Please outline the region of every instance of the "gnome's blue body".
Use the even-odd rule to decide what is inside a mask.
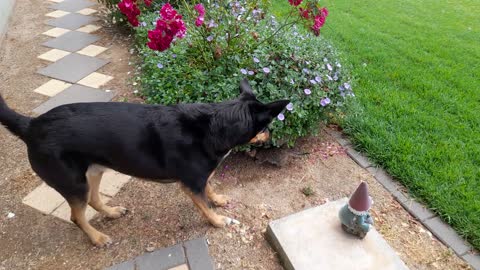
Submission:
[[[361,238],[364,238],[372,225],[373,225],[373,220],[370,215],[371,214],[366,213],[365,215],[358,215],[354,213],[350,210],[348,205],[346,205],[339,211],[339,217],[342,223],[342,228],[347,232],[356,235]]]
[[[339,213],[339,217],[342,224],[342,228],[347,232],[351,234],[355,235],[362,239],[366,236],[367,233],[373,225],[373,220],[368,211],[370,208],[372,203],[372,199],[368,195],[368,191],[366,183],[362,182],[357,189],[353,194],[350,199],[348,203],[340,209]]]

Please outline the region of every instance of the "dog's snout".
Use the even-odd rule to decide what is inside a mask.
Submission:
[[[250,143],[255,144],[263,143],[267,142],[270,138],[270,133],[268,129],[264,129],[255,136],[250,142]]]

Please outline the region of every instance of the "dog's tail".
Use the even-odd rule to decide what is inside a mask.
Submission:
[[[8,107],[0,94],[0,123],[4,125],[10,132],[22,139],[24,139],[28,129],[31,119],[31,118],[25,116],[17,113]]]

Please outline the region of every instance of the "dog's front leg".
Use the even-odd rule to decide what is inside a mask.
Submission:
[[[215,206],[219,206],[222,207],[228,204],[229,200],[228,196],[215,193],[215,192],[210,184],[211,179],[212,179],[215,174],[215,171],[213,171],[210,175],[207,181],[206,187],[205,188],[205,192],[209,200],[212,201]]]
[[[219,206],[222,207],[228,204],[229,200],[229,197],[225,195],[216,194],[212,187],[209,183],[206,184],[205,191],[207,196],[210,201],[212,201],[215,206]]]
[[[200,211],[208,220],[213,226],[218,227],[223,227],[232,223],[233,219],[220,215],[219,215],[209,207],[206,198],[205,193],[195,194],[188,188],[182,185],[182,189],[192,200],[196,206]]]

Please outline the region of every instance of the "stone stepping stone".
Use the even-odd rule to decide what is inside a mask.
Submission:
[[[97,70],[103,66],[109,61],[88,56],[73,53],[66,56],[54,63],[49,65],[45,68],[39,69],[37,73],[56,79],[61,80],[72,83],[75,83]]]
[[[208,246],[205,237],[201,237],[196,239],[195,239],[172,246],[153,251],[153,252],[144,254],[125,262],[117,264],[106,269],[107,270],[213,270],[215,269],[211,258],[208,251]]]
[[[100,37],[90,34],[75,31],[71,31],[53,39],[50,39],[41,45],[52,48],[71,52],[75,52],[99,40]]]
[[[66,0],[59,3],[50,6],[49,8],[71,12],[75,12],[95,5],[96,4],[89,1],[83,0]]]
[[[84,86],[78,85],[73,85],[58,94],[48,100],[33,110],[34,113],[38,114],[42,114],[56,107],[67,104],[87,102],[107,102],[111,100],[114,95],[113,93],[100,90]]]
[[[56,27],[74,30],[90,23],[98,20],[98,18],[90,16],[83,15],[75,13],[71,13],[71,14],[66,15],[59,18],[49,20],[47,23],[48,25]]]
[[[334,269],[339,270],[408,270],[408,268],[395,252],[375,229],[370,230],[363,241],[343,231],[338,215],[339,210],[347,203],[348,199],[344,198],[326,204],[305,210],[271,222],[268,227],[267,234],[269,240],[283,262],[286,270]]]

